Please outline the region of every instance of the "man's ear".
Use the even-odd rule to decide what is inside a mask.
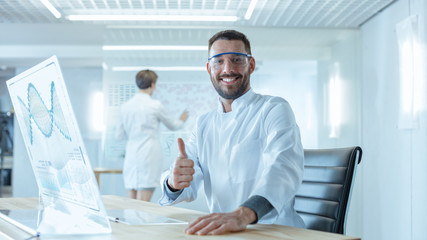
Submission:
[[[207,71],[209,74],[210,76],[211,72],[210,65],[209,64],[209,60],[206,65],[207,69]]]
[[[250,58],[250,64],[249,62],[250,66],[249,64],[250,68],[250,73],[252,74],[254,72],[256,64],[255,62],[255,58],[253,57]]]

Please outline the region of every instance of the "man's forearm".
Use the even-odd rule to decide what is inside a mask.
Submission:
[[[265,198],[261,196],[257,195],[251,197],[242,204],[241,206],[246,207],[254,211],[256,215],[256,219],[250,224],[254,224],[257,223],[259,219],[260,219],[274,209],[274,208],[269,201]]]

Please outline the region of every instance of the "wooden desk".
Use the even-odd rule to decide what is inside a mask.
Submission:
[[[238,240],[243,239],[258,239],[266,240],[273,239],[296,240],[361,240],[358,238],[311,230],[275,225],[261,225],[263,224],[250,225],[245,231],[217,236],[202,236],[188,235],[183,232],[186,225],[133,226],[115,222],[111,222],[112,234],[104,237],[99,237],[99,239],[139,239],[148,239],[152,240],[163,239],[204,239],[208,240],[217,239],[229,239]],[[140,210],[184,221],[191,221],[195,218],[206,214],[201,212],[182,208],[172,207],[162,207],[156,204],[117,196],[103,196],[104,203],[107,209],[133,209]],[[35,209],[38,203],[38,198],[0,198],[0,205],[2,209]],[[0,219],[0,239],[4,238],[8,239],[5,235],[13,239],[25,239],[31,236],[16,227]],[[71,238],[64,236],[65,240]]]
[[[112,174],[110,173],[116,174],[120,174],[122,173],[122,169],[117,169],[101,168],[94,168],[93,170],[98,184],[99,188],[101,187],[100,182],[100,175],[104,173],[107,173]]]

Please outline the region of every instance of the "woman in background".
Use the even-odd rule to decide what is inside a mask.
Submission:
[[[124,161],[123,172],[124,183],[130,198],[148,201],[150,200],[155,188],[159,185],[160,177],[162,170],[162,155],[158,129],[161,121],[169,130],[176,130],[182,127],[188,116],[188,112],[184,111],[181,115],[179,119],[173,119],[168,113],[160,101],[150,98],[156,87],[157,77],[156,73],[150,70],[141,70],[136,76],[136,84],[140,90],[130,99],[121,106],[120,114],[120,122],[116,132],[117,139],[127,139],[126,150]]]

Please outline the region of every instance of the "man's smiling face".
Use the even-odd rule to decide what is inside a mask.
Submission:
[[[215,64],[212,60],[208,61],[207,69],[214,87],[220,96],[225,99],[235,99],[247,92],[250,88],[250,74],[254,71],[255,65],[254,58],[245,56],[232,54],[225,54],[217,57],[221,59],[221,64]],[[217,40],[212,45],[210,52],[210,56],[214,56],[219,54],[232,52],[236,53],[249,54],[245,51],[245,47],[243,42],[239,40]],[[246,62],[236,63],[241,60]]]

